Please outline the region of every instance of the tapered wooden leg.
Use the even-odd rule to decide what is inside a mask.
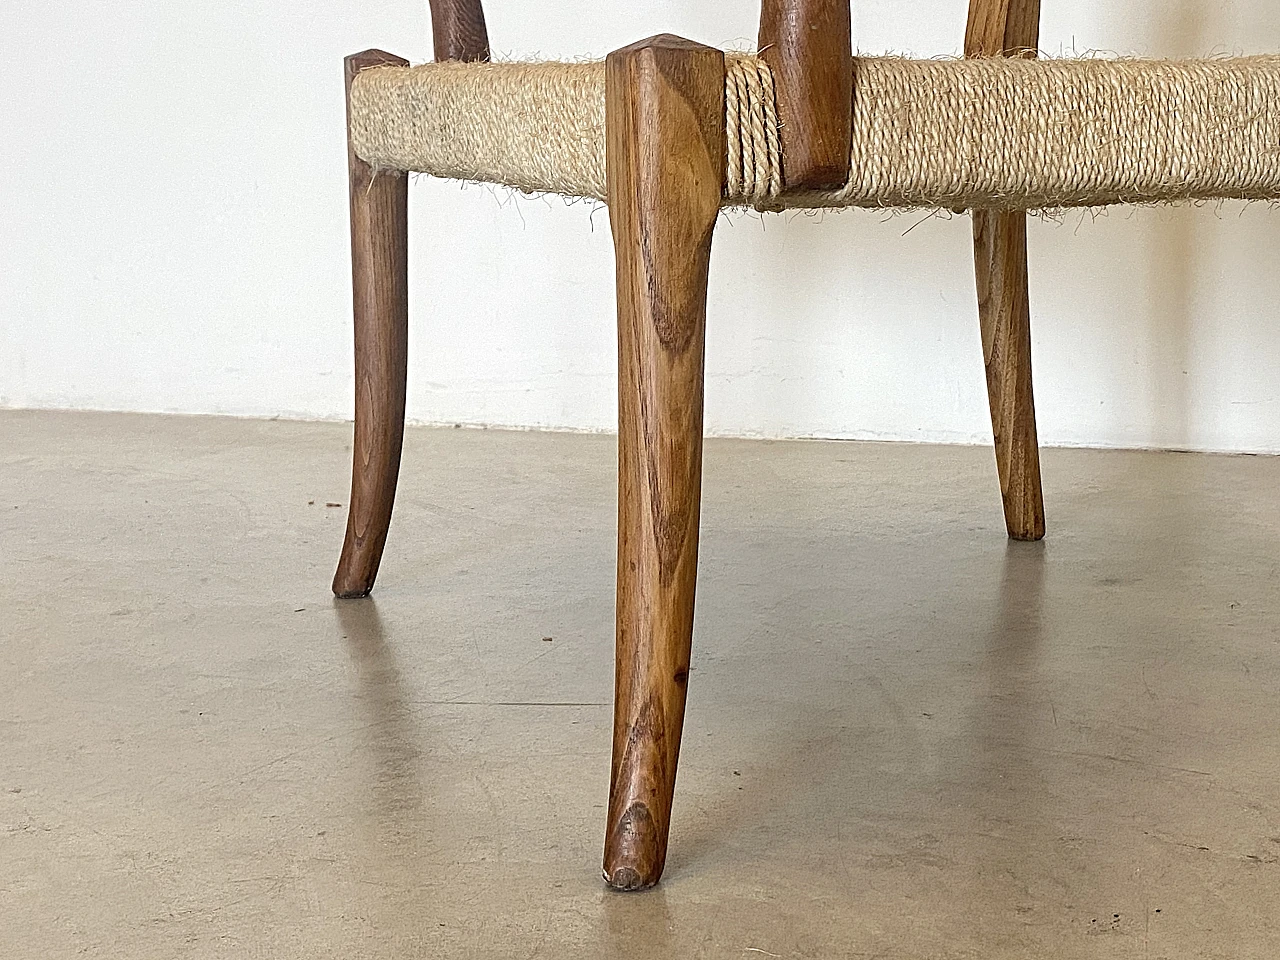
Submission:
[[[997,463],[1008,536],[1018,540],[1039,540],[1046,534],[1032,384],[1025,214],[973,210],[973,229],[980,324]],[[1039,32],[1040,0],[970,0],[965,42],[965,56],[1035,56]]]
[[[348,148],[355,346],[355,419],[351,496],[344,544],[332,591],[340,598],[362,597],[372,591],[391,519],[401,455],[405,408],[407,349],[407,178],[403,173],[375,172]],[[344,60],[348,97],[352,80],[360,70],[381,64],[407,65],[407,61],[380,51],[367,51]]]
[[[1040,540],[1046,533],[1033,395],[1026,245],[1026,216],[1022,213],[973,211],[973,226],[980,325],[999,479],[1008,535],[1017,540]]]
[[[604,856],[604,877],[612,887],[629,891],[656,884],[664,867],[684,710],[694,612],[702,454],[704,335],[709,255],[724,179],[724,61],[722,52],[663,34],[612,53],[607,60],[607,184],[610,219],[615,246],[619,343],[619,483],[615,710],[610,794]]]

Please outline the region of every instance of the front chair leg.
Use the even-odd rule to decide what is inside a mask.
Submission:
[[[605,882],[616,889],[637,890],[657,883],[664,866],[684,710],[694,612],[702,452],[704,340],[709,255],[725,177],[724,60],[722,52],[665,34],[610,53],[606,65],[607,193],[615,249],[619,346],[619,480],[615,703],[611,784],[603,866]]]
[[[351,495],[344,545],[332,589],[339,598],[365,597],[373,587],[390,523],[400,463],[404,424],[407,368],[407,176],[398,172],[376,172],[348,147],[355,346],[355,420]],[[407,65],[408,61],[373,49],[344,60],[348,103],[353,78],[361,69],[381,65]]]

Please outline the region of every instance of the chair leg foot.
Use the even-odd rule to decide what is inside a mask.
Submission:
[[[973,211],[973,228],[980,323],[996,458],[1008,535],[1015,540],[1040,540],[1046,533],[1033,394],[1026,244],[1026,215],[1020,212]]]
[[[355,418],[352,483],[345,539],[332,590],[341,599],[367,596],[374,584],[390,524],[399,470],[404,425],[407,364],[407,178],[401,173],[376,173],[348,148],[355,342]],[[345,59],[348,95],[353,77],[363,68],[383,64],[406,64],[405,60],[377,51],[368,51]]]
[[[619,485],[615,705],[611,783],[603,866],[605,882],[619,890],[641,890],[659,881],[665,861],[689,669],[697,562],[702,450],[704,333],[709,255],[724,180],[724,60],[720,51],[662,35],[612,53],[607,59],[607,185],[616,259],[619,342]]]

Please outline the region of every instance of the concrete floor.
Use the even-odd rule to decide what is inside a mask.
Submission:
[[[610,724],[615,441],[608,437],[411,429],[397,514],[374,600],[337,604],[327,592],[345,518],[349,425],[6,411],[0,426],[0,957],[174,958],[835,958],[1276,958],[1280,948],[1280,459],[1056,450],[1044,454],[1050,538],[1043,546],[1006,543],[989,450],[899,445],[717,441],[707,444],[701,580],[690,703],[666,880],[646,895],[609,894],[599,878]]]

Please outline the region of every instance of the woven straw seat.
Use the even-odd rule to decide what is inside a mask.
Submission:
[[[858,58],[854,67],[853,132],[848,183],[836,191],[782,191],[778,116],[770,70],[760,58],[729,55],[726,82],[727,177],[724,203],[774,209],[801,207],[927,207],[1029,209],[1228,198],[1271,201],[1280,197],[1280,57],[1191,60],[1017,59],[927,60]],[[441,63],[409,67],[379,67],[361,72],[351,87],[351,138],[356,154],[374,167],[416,171],[442,177],[507,185],[522,190],[605,200],[605,80],[603,63]]]

